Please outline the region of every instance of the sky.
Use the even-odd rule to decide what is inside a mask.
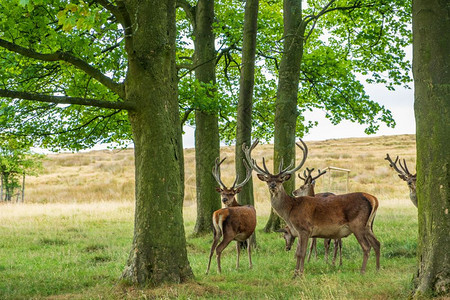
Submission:
[[[395,128],[389,128],[383,122],[376,134],[369,135],[365,134],[364,130],[366,126],[348,121],[344,121],[337,125],[333,125],[329,120],[325,118],[325,112],[321,110],[316,109],[311,112],[305,112],[305,120],[318,121],[318,126],[314,127],[310,131],[303,139],[306,141],[314,141],[354,137],[370,137],[388,135],[415,134],[414,97],[413,84],[411,83],[411,89],[406,89],[402,87],[397,87],[395,91],[390,91],[381,84],[375,85],[366,85],[366,91],[370,98],[383,105],[392,112],[393,117],[396,122]],[[195,129],[186,125],[184,128],[183,142],[184,148],[194,148],[195,145],[194,134]]]

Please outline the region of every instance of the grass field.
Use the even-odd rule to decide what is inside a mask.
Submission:
[[[165,286],[154,289],[137,289],[119,284],[118,279],[125,264],[132,241],[134,212],[133,193],[133,159],[131,151],[96,151],[83,153],[51,155],[45,163],[45,172],[41,176],[27,179],[25,204],[0,204],[0,299],[195,299],[199,298],[228,299],[407,299],[411,290],[411,281],[416,268],[417,226],[417,209],[409,202],[407,185],[399,179],[384,160],[386,153],[406,158],[410,170],[414,170],[415,152],[414,135],[307,142],[311,151],[306,166],[318,168],[332,166],[351,169],[348,191],[366,191],[378,197],[380,205],[373,229],[381,243],[381,270],[376,273],[373,251],[368,263],[367,272],[363,277],[359,273],[363,253],[353,236],[343,240],[343,267],[334,267],[324,262],[322,246],[319,241],[319,257],[306,264],[304,277],[292,279],[295,264],[294,251],[284,251],[284,241],[278,234],[262,232],[270,211],[269,194],[264,184],[255,180],[255,205],[258,216],[257,237],[258,247],[252,254],[254,268],[250,270],[245,252],[241,256],[241,268],[235,270],[235,245],[230,245],[224,252],[222,262],[222,274],[218,274],[214,261],[209,275],[204,275],[212,236],[192,238],[190,234],[195,226],[196,207],[194,199],[195,187],[194,153],[192,149],[186,149],[186,196],[184,210],[189,260],[195,275],[195,281],[179,285]],[[317,191],[345,192],[347,180],[343,174],[333,173],[331,179],[326,175],[318,183]],[[233,181],[234,148],[223,146],[222,155],[228,157],[222,169],[224,183]],[[254,151],[253,157],[265,156],[271,162],[272,145],[262,145]]]

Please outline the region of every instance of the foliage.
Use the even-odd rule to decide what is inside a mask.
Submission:
[[[367,125],[366,133],[376,133],[381,122],[391,127],[396,126],[390,111],[373,100],[364,91],[363,81],[370,83],[382,83],[391,90],[398,85],[406,86],[410,80],[410,62],[405,59],[404,47],[411,43],[410,21],[411,1],[379,1],[308,1],[304,11],[305,18],[319,14],[326,4],[331,3],[330,11],[311,22],[306,31],[302,67],[301,81],[298,98],[298,110],[300,117],[298,121],[297,135],[301,136],[315,125],[301,117],[303,111],[314,108],[326,110],[326,116],[334,125],[345,119]],[[281,1],[261,1],[258,31],[257,71],[253,127],[255,135],[269,139],[273,136],[273,123],[274,103],[276,96],[276,80],[278,76],[278,64],[281,59],[283,38]],[[226,1],[228,8],[217,10],[220,29],[227,28],[222,33],[221,48],[229,49],[233,57],[238,56],[241,42],[239,29],[234,31],[229,27],[242,28],[240,11],[233,8],[238,5],[232,1]],[[228,66],[228,77],[239,76],[239,72],[231,73],[233,64],[225,60],[221,63]],[[225,138],[229,141],[233,139],[232,130],[226,127]],[[231,84],[228,90],[236,90],[236,86]],[[234,127],[236,123],[231,124],[224,122],[227,127]]]
[[[91,66],[108,75],[113,80],[119,81],[124,78],[127,64],[126,56],[123,50],[123,34],[116,21],[110,19],[110,13],[97,4],[80,1],[78,5],[61,0],[48,1],[31,0],[27,1],[0,1],[0,40],[12,42],[16,45],[39,54],[49,55],[63,53],[88,62]],[[131,138],[130,127],[125,113],[120,110],[110,110],[101,108],[21,100],[11,100],[0,97],[0,120],[3,133],[29,139],[36,145],[49,148],[53,150],[64,149],[78,150],[91,147],[98,143],[127,143]],[[52,60],[46,61],[15,54],[0,46],[0,60],[5,69],[0,75],[0,89],[47,95],[99,99],[107,101],[115,101],[119,99],[118,95],[108,89],[89,74],[61,60]]]
[[[384,0],[342,0],[332,2],[331,11],[310,22],[304,53],[297,108],[300,116],[296,134],[301,136],[316,124],[304,119],[301,112],[315,108],[325,110],[332,123],[336,124],[345,119],[367,125],[366,133],[375,133],[381,122],[395,127],[391,112],[368,97],[364,90],[363,81],[370,83],[384,83],[389,90],[399,85],[406,86],[409,81],[410,62],[405,59],[404,47],[410,43],[410,16],[411,4],[409,0],[388,1]],[[96,1],[70,1],[15,0],[0,2],[0,39],[41,54],[67,53],[78,59],[85,61],[116,82],[124,81],[127,68],[123,29],[116,18]],[[125,146],[132,138],[127,115],[123,110],[52,103],[37,103],[33,101],[0,99],[0,122],[3,133],[30,139],[37,145],[55,150],[62,149],[78,150],[91,147],[97,143],[114,143]],[[235,0],[216,1],[217,84],[213,88],[218,95],[206,104],[202,89],[188,74],[196,68],[192,64],[192,28],[183,10],[178,10],[177,60],[181,68],[179,72],[180,118],[193,125],[194,120],[189,114],[192,110],[219,108],[222,140],[230,142],[234,140],[240,69],[244,2]],[[0,48],[0,60],[5,69],[0,75],[0,89],[109,101],[121,101],[121,96],[102,85],[91,73],[83,72],[69,63],[59,60],[46,61],[15,54],[2,46]],[[282,1],[260,1],[253,123],[254,136],[268,140],[273,136],[274,105],[283,38]],[[310,0],[305,3],[304,16],[317,15],[328,1]],[[353,7],[350,9],[337,9],[341,7]]]
[[[4,140],[0,145],[0,173],[2,180],[1,184],[5,191],[5,201],[11,201],[16,189],[20,188],[22,176],[29,175],[37,175],[42,169],[42,160],[45,156],[38,154],[33,154],[27,146],[16,141]],[[1,202],[4,199],[0,199]]]

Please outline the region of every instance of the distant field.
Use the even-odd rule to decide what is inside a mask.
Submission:
[[[133,150],[128,150],[108,150],[69,154],[61,154],[49,155],[44,164],[44,173],[37,177],[27,177],[25,203],[71,203],[109,201],[134,201],[134,163]],[[356,138],[307,142],[309,149],[309,156],[305,166],[322,169],[329,166],[350,169],[348,191],[365,191],[378,197],[380,201],[403,198],[407,197],[409,192],[406,185],[389,166],[384,158],[388,152],[393,158],[398,155],[406,160],[410,170],[415,170],[415,135],[400,135],[369,138]],[[195,154],[194,149],[185,149],[185,205],[189,206],[195,204]],[[346,189],[346,174],[333,172],[331,180],[328,173],[318,180],[316,192],[325,191],[343,193]],[[222,178],[225,183],[232,183],[234,179],[234,147],[221,147],[221,157],[228,157],[222,166]],[[259,145],[254,151],[253,156],[260,161],[264,156],[270,167],[273,162],[273,145]],[[254,176],[256,202],[266,202],[269,196],[266,186]]]
[[[194,282],[151,289],[138,289],[117,284],[132,243],[134,210],[134,171],[132,151],[96,151],[84,153],[50,155],[45,164],[45,173],[36,178],[27,178],[25,204],[0,204],[0,294],[0,299],[243,299],[407,299],[412,288],[411,281],[416,268],[417,228],[417,211],[408,198],[408,188],[389,167],[384,158],[387,152],[394,158],[397,154],[406,159],[410,170],[415,170],[415,139],[413,135],[350,139],[307,142],[310,154],[305,166],[319,168],[330,166],[351,169],[348,191],[366,191],[378,197],[380,205],[374,224],[374,231],[381,243],[381,270],[376,273],[373,251],[370,256],[365,276],[359,274],[363,252],[353,236],[343,240],[343,267],[334,267],[323,261],[323,247],[319,241],[319,257],[306,264],[304,278],[291,279],[295,265],[294,249],[290,252],[284,251],[284,242],[279,234],[262,232],[270,211],[269,195],[266,186],[255,178],[255,204],[258,216],[257,235],[258,248],[253,252],[253,269],[249,270],[245,251],[241,256],[241,268],[235,271],[235,245],[230,245],[223,253],[222,265],[223,273],[219,275],[214,261],[209,275],[204,275],[213,236],[191,238],[196,218],[194,154],[193,148],[185,150],[186,164],[186,194],[184,213],[189,260],[196,278]],[[334,172],[330,181],[328,174],[318,181],[317,191],[345,192],[346,177]],[[222,157],[228,157],[222,169],[222,176],[225,184],[234,180],[234,147],[222,147]],[[260,145],[252,155],[259,160],[263,156],[272,164],[272,145]]]

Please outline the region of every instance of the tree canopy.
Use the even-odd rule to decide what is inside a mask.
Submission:
[[[127,103],[122,102],[127,69],[127,61],[122,22],[118,13],[112,14],[107,10],[109,1],[62,1],[21,0],[0,2],[0,58],[5,71],[0,74],[0,96],[21,99],[36,99],[43,102],[1,99],[2,134],[11,134],[31,139],[40,146],[56,150],[65,148],[76,150],[88,148],[98,143],[129,144],[132,139],[130,126],[126,116]],[[410,21],[411,1],[366,0],[362,1],[307,1],[302,13],[308,23],[298,97],[298,108],[297,136],[316,124],[303,119],[302,112],[309,109],[318,108],[326,111],[326,116],[334,125],[345,119],[367,125],[366,133],[374,133],[382,122],[390,126],[395,126],[390,110],[369,97],[364,90],[364,83],[384,83],[389,90],[398,85],[406,86],[410,80],[410,62],[405,59],[404,47],[411,42]],[[216,1],[216,64],[217,82],[215,86],[216,93],[213,99],[206,97],[206,92],[212,84],[197,82],[190,74],[196,67],[192,62],[191,26],[183,10],[178,10],[177,62],[179,67],[179,85],[180,119],[186,118],[189,124],[196,125],[190,113],[194,110],[219,109],[221,139],[230,142],[235,139],[236,113],[241,59],[244,4],[236,0]],[[255,137],[269,139],[273,137],[273,121],[279,63],[281,59],[283,35],[282,1],[261,1],[257,41],[255,91],[253,114],[253,131]],[[96,106],[70,105],[88,103]]]

